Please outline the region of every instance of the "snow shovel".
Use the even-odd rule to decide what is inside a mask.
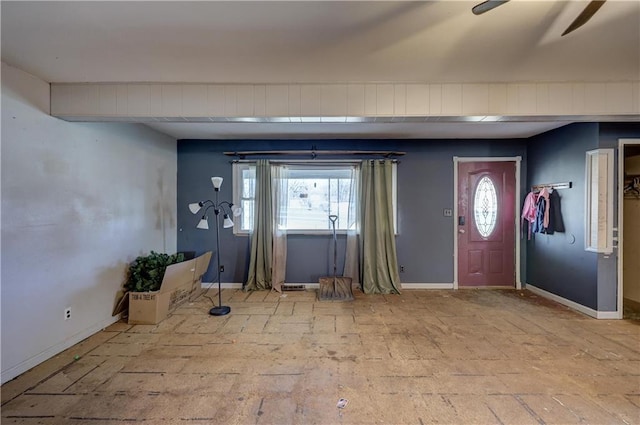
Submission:
[[[352,279],[349,277],[337,277],[337,246],[336,223],[338,216],[336,215],[329,215],[329,219],[332,224],[334,248],[333,251],[333,277],[321,277],[319,280],[319,286],[318,299],[321,301],[351,301],[354,299],[352,291]]]

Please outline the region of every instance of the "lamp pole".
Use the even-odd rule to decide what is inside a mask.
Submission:
[[[220,253],[219,228],[219,220],[220,206],[218,200],[219,189],[215,187],[215,202],[213,206],[214,210],[215,218],[216,233],[217,267],[218,293],[218,306],[211,308],[209,312],[210,315],[219,316],[225,315],[229,314],[231,310],[229,306],[223,306],[221,298],[221,276]]]

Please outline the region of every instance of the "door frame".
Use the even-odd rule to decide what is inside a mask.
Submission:
[[[614,237],[614,248],[617,248],[617,304],[614,318],[623,319],[623,304],[624,282],[623,268],[624,224],[624,172],[625,168],[624,157],[624,148],[628,145],[640,145],[640,139],[634,138],[622,138],[618,140],[618,184],[617,197],[618,219],[617,228],[614,226],[614,234],[617,230],[617,238]],[[616,238],[617,240],[617,247],[615,244]]]
[[[507,157],[463,157],[453,156],[454,168],[454,183],[453,226],[454,243],[453,246],[454,274],[453,289],[457,291],[458,287],[458,230],[457,226],[458,208],[458,168],[460,162],[515,162],[515,203],[513,207],[515,212],[514,232],[515,238],[514,242],[515,250],[515,289],[522,289],[520,266],[521,240],[518,235],[520,234],[519,229],[520,216],[519,211],[519,205],[521,194],[521,156]]]

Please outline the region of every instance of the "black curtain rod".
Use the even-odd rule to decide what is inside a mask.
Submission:
[[[281,159],[270,159],[269,162],[276,164],[299,164],[323,166],[334,164],[356,165],[361,163],[363,161],[379,161],[390,160],[391,162],[399,164],[401,161],[397,159],[380,158],[374,159],[369,158],[363,159],[320,159],[315,158],[311,159],[293,159],[289,160]],[[237,163],[255,163],[258,159],[234,159],[228,162],[232,164]]]
[[[357,150],[274,150],[272,151],[230,151],[224,152],[224,155],[238,157],[242,159],[248,156],[301,156],[310,155],[314,160],[317,156],[324,155],[331,155],[335,156],[342,155],[370,155],[381,156],[388,158],[405,155],[407,152],[393,151],[379,151]]]

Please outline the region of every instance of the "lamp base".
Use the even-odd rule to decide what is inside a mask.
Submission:
[[[210,309],[209,314],[212,315],[217,316],[221,316],[226,315],[230,313],[231,309],[229,306],[218,306]]]

